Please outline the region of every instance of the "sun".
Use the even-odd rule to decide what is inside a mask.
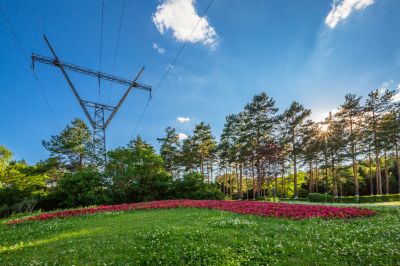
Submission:
[[[322,124],[320,128],[321,131],[323,132],[327,132],[329,127],[329,125],[327,124]]]

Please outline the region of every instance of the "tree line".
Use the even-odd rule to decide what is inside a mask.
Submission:
[[[164,136],[159,138],[160,150],[158,154],[152,146],[138,136],[127,145],[108,151],[106,166],[102,165],[101,155],[96,154],[90,130],[83,120],[75,119],[62,132],[41,143],[50,153],[49,158],[32,165],[12,159],[12,152],[0,144],[0,213],[39,208],[47,209],[165,199],[180,198],[219,198],[254,199],[262,197],[298,198],[314,192],[330,194],[334,196],[385,194],[400,192],[400,163],[399,158],[400,108],[394,97],[394,91],[380,89],[370,92],[365,99],[354,94],[347,94],[342,105],[322,121],[316,122],[310,119],[311,111],[295,101],[287,108],[281,111],[277,108],[275,100],[263,92],[255,96],[239,113],[228,115],[218,142],[212,132],[210,125],[203,122],[195,125],[193,132],[188,138],[181,140],[176,129],[167,126]]]
[[[399,160],[400,114],[399,104],[394,100],[395,92],[387,89],[378,89],[369,93],[365,99],[354,94],[347,94],[343,102],[336,111],[331,113],[320,123],[310,120],[311,111],[296,101],[292,102],[288,108],[279,113],[275,100],[263,92],[257,95],[237,114],[228,115],[219,141],[212,135],[210,125],[202,122],[195,126],[192,136],[180,142],[177,131],[170,127],[166,128],[164,137],[159,139],[161,145],[160,154],[164,159],[167,171],[174,175],[191,171],[201,172],[209,182],[216,181],[226,195],[233,196],[240,199],[266,196],[289,197],[300,197],[312,192],[329,193],[336,197],[346,195],[379,195],[400,192],[400,164]]]

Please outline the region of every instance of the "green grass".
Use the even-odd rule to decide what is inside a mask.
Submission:
[[[0,224],[0,265],[61,265],[97,265],[101,264],[130,265],[318,265],[400,265],[400,208],[391,206],[372,207],[379,212],[377,216],[350,220],[328,220],[314,219],[297,221],[282,219],[248,216],[213,210],[198,209],[147,210],[118,213],[99,214],[82,217],[41,222],[33,222],[12,226]]]

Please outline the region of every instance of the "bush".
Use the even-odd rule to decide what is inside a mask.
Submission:
[[[302,188],[301,187],[298,191],[298,197],[301,198],[307,198],[309,194],[310,194],[308,189]]]
[[[104,179],[101,174],[97,172],[94,168],[86,168],[75,173],[70,173],[63,176],[59,181],[55,189],[50,197],[54,199],[58,203],[58,207],[67,208],[84,206],[95,205],[108,204],[112,202],[110,198],[104,183]]]
[[[381,195],[365,196],[358,196],[360,197],[352,196],[348,196],[335,198],[331,195],[327,194],[311,193],[308,196],[308,201],[313,202],[326,202],[347,203],[370,203],[383,202],[400,201],[400,194]]]
[[[334,198],[333,196],[329,194],[311,193],[307,196],[308,201],[313,202],[334,202]]]
[[[341,197],[336,199],[336,202],[343,203],[368,203],[383,202],[400,201],[400,194],[391,194],[387,195],[383,195],[363,196],[358,196],[360,197],[351,196]]]
[[[11,187],[9,188],[0,188],[0,217],[6,217],[10,215],[15,212],[31,212],[36,206],[37,201],[37,197],[33,196],[31,190],[27,189],[23,190]]]
[[[187,174],[181,179],[175,180],[173,186],[173,191],[171,196],[174,198],[199,199],[216,199],[220,200],[224,198],[224,195],[219,188],[216,187],[212,184],[207,184],[204,182],[205,178],[202,174],[193,172]]]

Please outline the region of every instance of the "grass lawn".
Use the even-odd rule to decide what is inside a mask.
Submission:
[[[0,222],[0,265],[48,264],[87,265],[107,264],[122,265],[262,265],[270,264],[289,265],[400,265],[400,208],[396,206],[367,206],[379,212],[376,216],[346,220],[324,220],[320,219],[294,220],[249,216],[214,210],[181,208],[166,210],[147,210],[97,214],[73,218],[28,223],[10,226]]]

